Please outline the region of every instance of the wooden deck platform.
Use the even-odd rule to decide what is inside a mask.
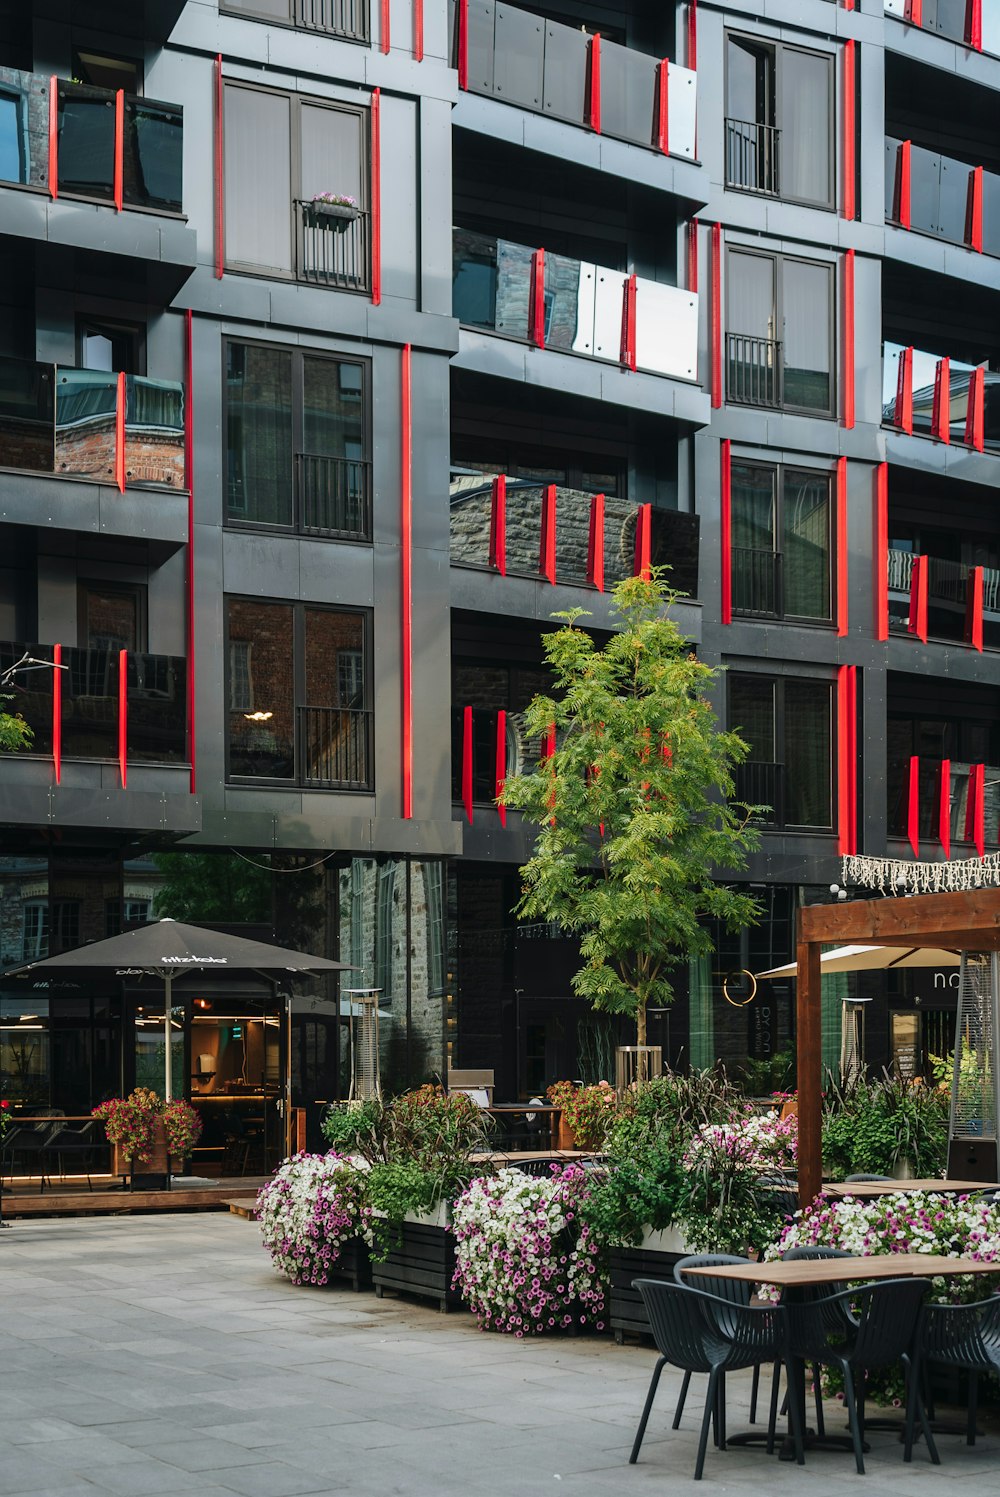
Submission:
[[[265,1177],[241,1177],[176,1183],[171,1190],[123,1190],[108,1178],[95,1178],[93,1191],[88,1190],[85,1182],[56,1182],[40,1194],[37,1184],[15,1178],[13,1185],[5,1183],[2,1199],[2,1219],[29,1218],[77,1215],[183,1211],[226,1211],[233,1202],[251,1208]]]

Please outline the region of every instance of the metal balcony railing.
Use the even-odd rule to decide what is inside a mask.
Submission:
[[[780,133],[777,127],[755,122],[727,118],[725,122],[726,134],[726,187],[771,196],[779,195],[779,157]]]
[[[296,460],[300,528],[305,532],[327,536],[367,540],[371,538],[371,484],[372,466],[370,461],[298,453]]]
[[[742,334],[726,333],[727,386],[727,400],[732,403],[777,409],[782,405],[783,392],[782,347],[781,341]]]
[[[326,286],[361,292],[369,292],[371,285],[371,216],[368,211],[356,210],[353,216],[346,217],[329,214],[310,200],[299,200],[296,205],[298,272],[301,279]]]
[[[301,28],[323,32],[348,40],[368,42],[370,38],[370,0],[295,0],[295,24]]]
[[[297,709],[299,745],[299,772],[301,783],[308,786],[357,790],[372,788],[372,713],[370,709],[357,709],[304,706]]]
[[[782,555],[769,549],[732,547],[732,607],[734,612],[751,617],[779,617],[783,614]]]
[[[744,804],[770,807],[756,818],[761,825],[780,826],[784,825],[784,808],[785,768],[783,764],[761,761],[746,761],[734,768],[734,800]]]

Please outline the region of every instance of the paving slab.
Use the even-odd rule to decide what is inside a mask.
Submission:
[[[0,1497],[167,1497],[180,1492],[215,1497],[542,1497],[666,1497],[691,1487],[702,1398],[694,1390],[679,1431],[669,1429],[680,1375],[666,1371],[639,1464],[626,1463],[654,1358],[651,1349],[595,1337],[519,1341],[479,1332],[472,1318],[389,1297],[293,1287],[272,1272],[254,1224],[232,1215],[20,1220],[0,1240]],[[908,1468],[892,1433],[874,1432],[863,1491],[870,1497],[995,1497],[1000,1483],[1000,1430],[987,1414],[987,1436],[971,1451],[959,1438],[941,1437],[942,1467],[932,1469],[921,1448]],[[701,1489],[705,1496],[838,1497],[861,1490],[849,1454],[811,1453],[804,1469],[769,1458],[761,1449],[710,1450]],[[749,1376],[729,1377],[729,1431],[749,1428]],[[831,1427],[843,1426],[843,1409],[834,1403],[827,1412]]]

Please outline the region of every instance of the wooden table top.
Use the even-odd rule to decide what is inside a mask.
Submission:
[[[482,1110],[492,1113],[550,1113],[561,1112],[562,1108],[550,1103],[502,1103],[492,1104]]]
[[[876,1198],[890,1194],[922,1192],[933,1192],[938,1194],[979,1192],[1000,1187],[987,1182],[944,1179],[919,1179],[913,1180],[874,1182],[826,1182],[822,1188],[825,1195],[839,1197]]]
[[[754,1283],[771,1283],[785,1287],[830,1284],[902,1277],[932,1277],[991,1273],[1000,1276],[1000,1263],[988,1263],[973,1259],[916,1253],[881,1254],[845,1258],[808,1260],[780,1260],[732,1265],[695,1267],[685,1270],[685,1277],[703,1276],[732,1279]]]

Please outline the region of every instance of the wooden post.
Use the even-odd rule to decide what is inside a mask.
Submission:
[[[800,939],[797,945],[797,995],[798,1172],[800,1208],[810,1205],[822,1186],[822,1160],[821,989],[820,944]]]

